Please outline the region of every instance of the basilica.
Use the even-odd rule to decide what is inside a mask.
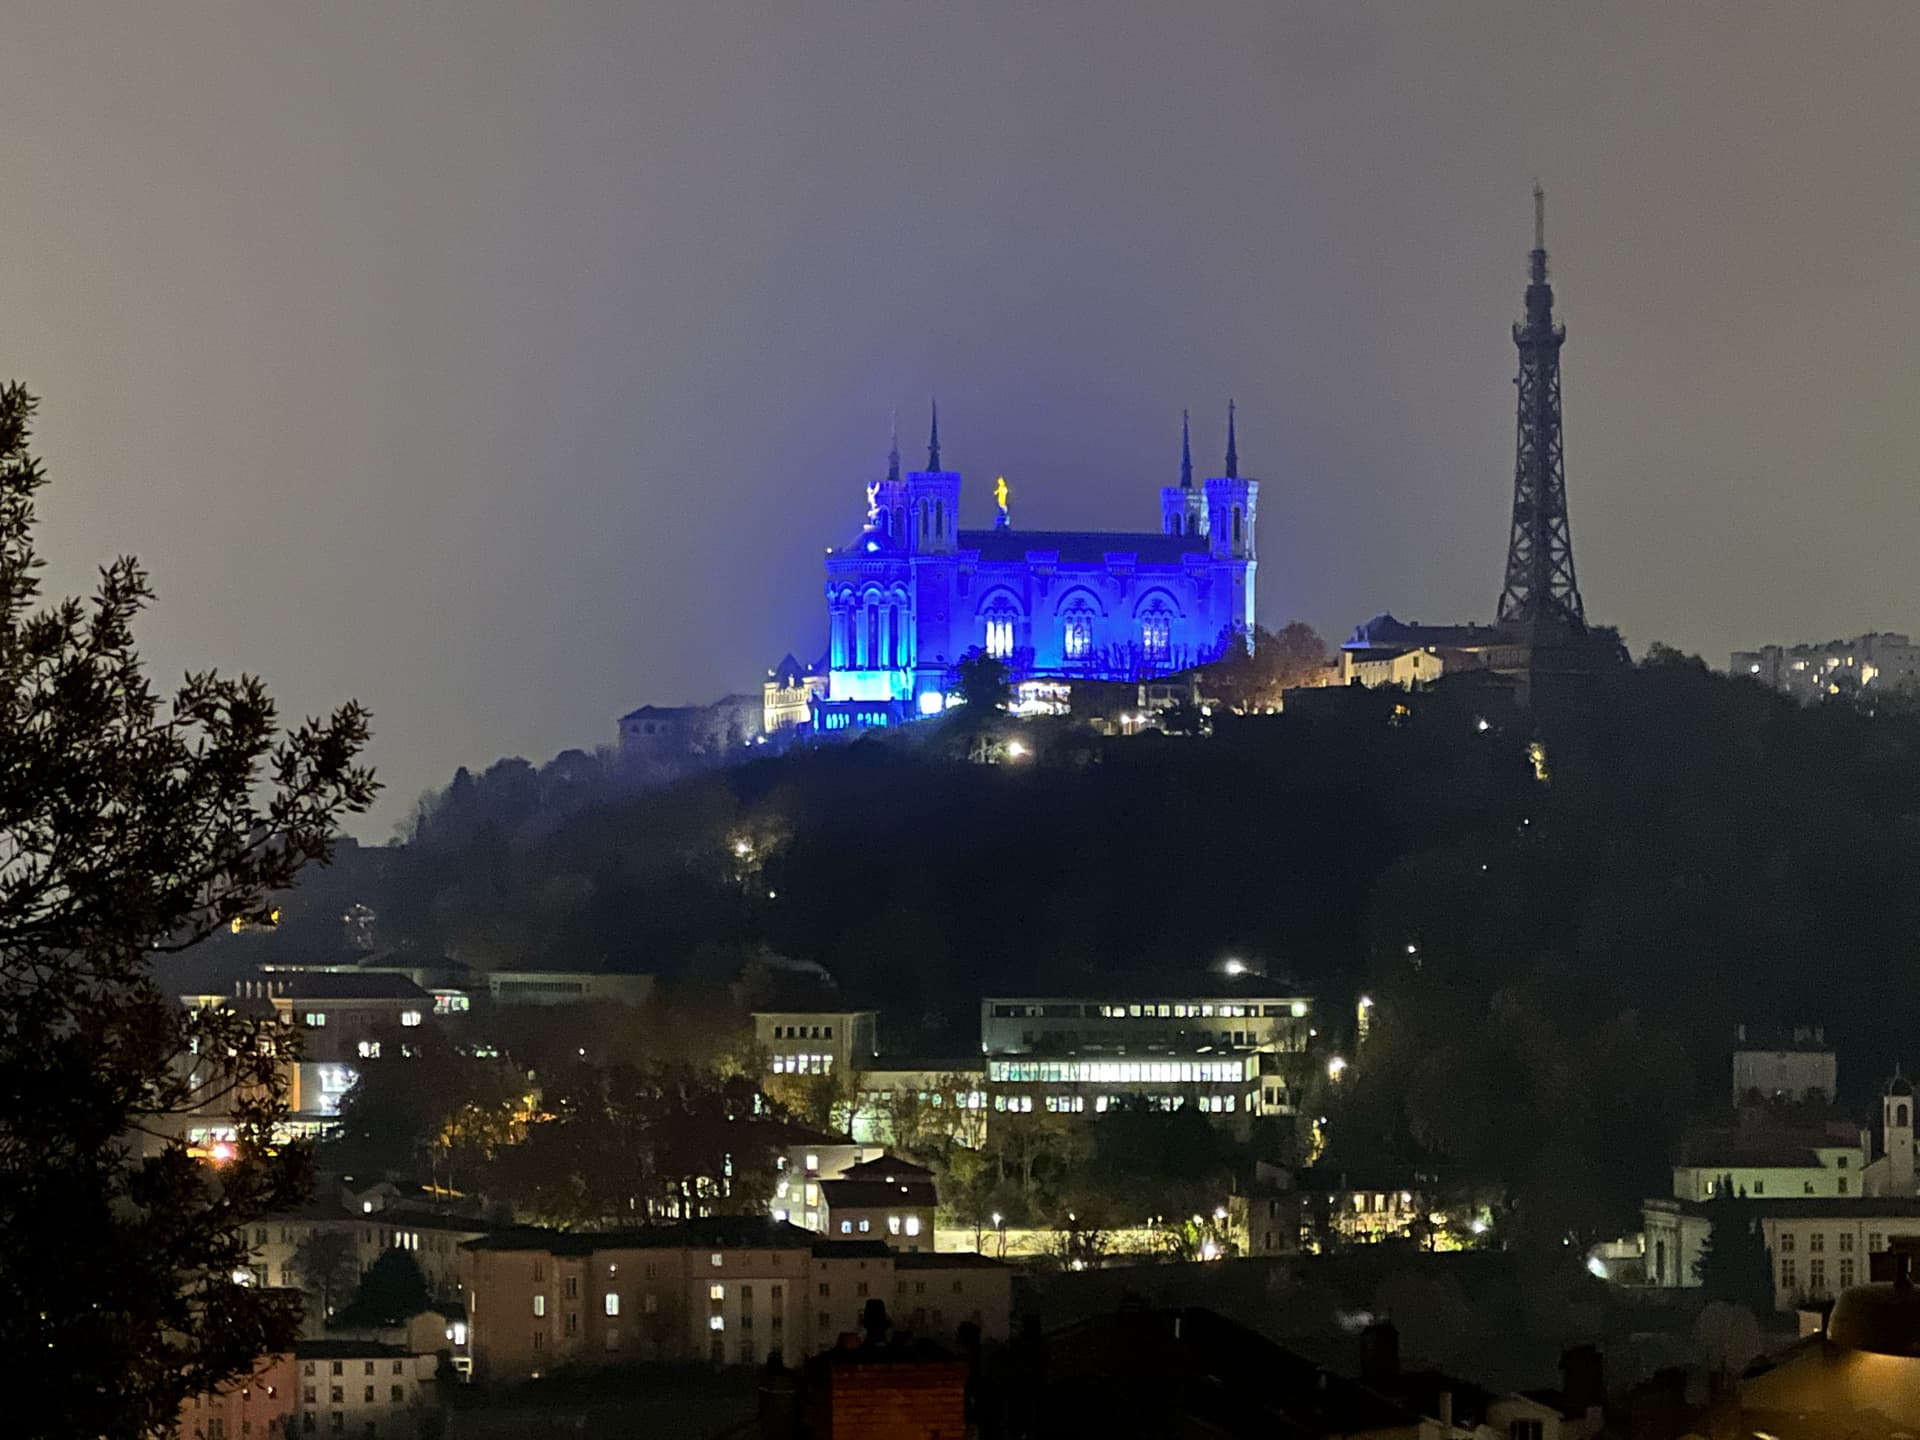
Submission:
[[[848,544],[828,550],[825,563],[829,634],[825,695],[813,699],[814,725],[823,730],[895,724],[944,710],[952,668],[975,649],[1005,662],[1014,680],[1142,680],[1210,661],[1254,631],[1258,481],[1240,477],[1235,422],[1230,406],[1224,474],[1195,484],[1185,417],[1179,481],[1161,489],[1158,529],[1122,532],[1021,530],[1013,524],[1004,478],[994,487],[998,510],[992,529],[962,529],[959,522],[962,476],[942,468],[937,411],[931,421],[926,469],[903,473],[896,441],[885,478],[868,484],[865,526]]]

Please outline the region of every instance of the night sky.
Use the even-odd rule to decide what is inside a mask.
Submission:
[[[0,368],[41,392],[49,584],[72,590],[114,552],[138,552],[161,590],[145,643],[162,680],[201,664],[260,671],[295,715],[355,694],[374,709],[387,796],[360,833],[378,839],[457,765],[609,742],[623,710],[750,689],[780,653],[824,648],[821,553],[856,530],[896,406],[910,465],[937,390],[947,463],[966,472],[966,520],[985,524],[994,474],[1010,478],[1016,525],[1151,529],[1190,405],[1199,469],[1217,474],[1227,396],[1240,401],[1242,470],[1262,478],[1260,608],[1268,624],[1303,617],[1334,639],[1380,609],[1427,621],[1490,619],[1501,578],[1513,462],[1513,352],[1536,176],[1547,186],[1553,278],[1570,336],[1564,359],[1572,532],[1589,617],[1725,661],[1731,647],[1920,626],[1912,579],[1920,522],[1914,458],[1920,10],[1894,5],[1230,5],[999,3],[9,6],[0,102]]]

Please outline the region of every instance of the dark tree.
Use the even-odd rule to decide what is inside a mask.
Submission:
[[[1729,1177],[1717,1185],[1715,1194],[1706,1206],[1712,1227],[1695,1270],[1708,1298],[1744,1306],[1764,1316],[1774,1305],[1771,1259],[1751,1201],[1735,1194]]]
[[[394,1326],[429,1308],[432,1298],[425,1275],[411,1253],[395,1246],[383,1251],[366,1272],[348,1305],[335,1318],[336,1323],[345,1326]]]
[[[1001,661],[977,647],[960,660],[955,668],[955,688],[967,705],[969,714],[977,721],[982,721],[994,712],[1005,710],[1011,699],[1008,667]]]
[[[318,1301],[323,1318],[332,1316],[336,1302],[346,1294],[358,1271],[357,1249],[350,1235],[343,1231],[315,1229],[297,1243],[293,1255],[293,1262],[303,1289]]]
[[[131,558],[104,567],[94,597],[41,606],[33,533],[42,469],[27,447],[35,400],[14,384],[0,392],[0,850],[0,1373],[57,1377],[58,1415],[11,1422],[41,1436],[133,1437],[173,1426],[183,1399],[247,1372],[261,1354],[287,1348],[297,1328],[299,1296],[237,1281],[249,1258],[243,1230],[254,1218],[301,1202],[310,1182],[305,1150],[273,1138],[285,1110],[286,1031],[224,1010],[186,1011],[154,981],[154,964],[237,920],[267,919],[272,899],[308,862],[328,859],[339,818],[369,805],[376,784],[355,762],[367,738],[367,714],[355,704],[281,735],[273,703],[258,679],[191,673],[169,699],[152,689],[134,645],[133,625],[151,596],[147,576]],[[216,1170],[167,1137],[169,1116],[221,1099],[237,1124],[237,1155]]]

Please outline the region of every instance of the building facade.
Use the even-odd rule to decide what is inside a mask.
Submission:
[[[1908,635],[1890,632],[1871,632],[1848,639],[1790,646],[1769,645],[1750,652],[1734,652],[1729,663],[1732,675],[1744,676],[1807,702],[1829,696],[1920,685],[1920,645],[1915,645]]]
[[[870,1010],[848,1011],[755,1011],[752,1016],[757,1047],[767,1055],[769,1075],[849,1075],[877,1053],[877,1012]]]
[[[991,1110],[1096,1115],[1115,1107],[1138,1104],[1173,1110],[1192,1105],[1205,1113],[1242,1119],[1262,1114],[1295,1115],[1306,1078],[1310,1041],[1315,1038],[1310,998],[1271,987],[1261,976],[1180,990],[1119,987],[1105,997],[986,997],[982,1002],[981,1032]]]
[[[1771,1102],[1835,1101],[1837,1094],[1837,1059],[1820,1026],[1766,1027],[1743,1025],[1736,1026],[1732,1068],[1733,1101],[1737,1105],[1758,1101]]]
[[[823,1233],[834,1239],[878,1239],[894,1250],[906,1252],[933,1251],[936,1247],[937,1193],[931,1170],[898,1157],[886,1155],[846,1167],[838,1176],[821,1182]]]
[[[499,1381],[526,1380],[564,1368],[589,1369],[650,1360],[760,1366],[774,1351],[790,1362],[836,1345],[841,1335],[858,1329],[868,1299],[884,1299],[898,1322],[900,1298],[919,1300],[925,1317],[915,1332],[952,1344],[962,1323],[976,1324],[987,1342],[1008,1337],[1013,1270],[975,1256],[898,1255],[878,1240],[838,1242],[768,1219],[728,1218],[601,1234],[528,1230],[502,1231],[472,1242],[474,1282],[469,1315],[476,1377]]]
[[[902,474],[896,443],[885,478],[868,485],[866,524],[848,544],[829,550],[825,564],[829,635],[827,698],[814,704],[816,726],[827,730],[896,723],[945,709],[949,672],[969,652],[980,650],[1004,662],[1017,682],[1037,677],[1138,680],[1215,659],[1234,636],[1250,634],[1255,623],[1257,481],[1239,476],[1236,435],[1230,415],[1225,474],[1196,486],[1185,444],[1180,479],[1161,491],[1159,528],[1137,532],[1027,531],[1014,527],[1005,480],[996,484],[997,522],[988,530],[960,528],[962,475],[942,467],[936,416],[925,470]]]

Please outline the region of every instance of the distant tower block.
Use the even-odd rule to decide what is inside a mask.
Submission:
[[[1498,624],[1538,642],[1579,637],[1587,631],[1583,603],[1576,580],[1567,505],[1562,420],[1560,353],[1565,337],[1564,327],[1554,324],[1544,239],[1544,193],[1535,185],[1535,244],[1530,256],[1530,282],[1525,293],[1526,317],[1512,331],[1519,355],[1517,449],[1509,556],[1497,614]]]

